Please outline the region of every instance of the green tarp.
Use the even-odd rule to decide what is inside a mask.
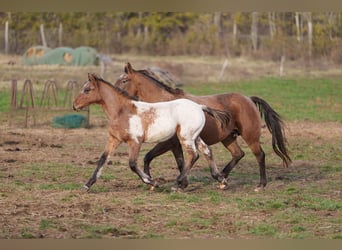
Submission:
[[[77,114],[65,114],[67,115],[59,116],[55,117],[52,124],[54,128],[83,128],[87,127],[88,123],[87,119],[85,116]]]
[[[90,47],[83,46],[74,49],[67,47],[62,47],[51,49],[47,47],[39,46],[35,46],[30,48],[24,53],[23,58],[23,63],[26,65],[39,65],[43,64],[52,65],[74,65],[79,66],[94,65],[98,65],[99,58],[96,50]]]

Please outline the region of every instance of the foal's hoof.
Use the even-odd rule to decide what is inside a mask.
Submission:
[[[158,187],[158,184],[154,183],[156,184],[150,185],[150,186],[149,190],[152,191],[154,191],[155,188]]]
[[[260,192],[265,190],[265,187],[261,185],[261,186],[256,187],[254,190],[256,192]]]

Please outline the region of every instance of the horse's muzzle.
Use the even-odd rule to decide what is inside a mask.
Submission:
[[[73,110],[79,112],[80,110],[78,107],[77,109],[73,103]]]

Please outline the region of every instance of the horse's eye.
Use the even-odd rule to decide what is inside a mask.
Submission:
[[[85,90],[84,88],[84,93],[88,94],[90,92],[90,88],[86,88]]]

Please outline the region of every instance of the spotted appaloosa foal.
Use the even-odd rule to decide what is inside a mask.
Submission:
[[[153,187],[157,185],[156,181],[150,176],[142,171],[137,165],[137,160],[142,143],[149,142],[157,142],[164,141],[172,137],[176,134],[181,144],[186,157],[185,167],[177,178],[177,188],[185,188],[188,184],[187,175],[191,168],[198,158],[198,154],[197,149],[203,153],[209,164],[211,171],[213,177],[222,183],[226,181],[218,170],[213,158],[211,150],[202,140],[199,135],[205,124],[205,116],[203,110],[217,118],[217,122],[223,124],[229,122],[229,113],[220,112],[186,99],[178,99],[173,101],[153,103],[140,102],[129,96],[126,92],[93,74],[88,74],[88,80],[84,85],[82,90],[73,102],[73,109],[78,111],[87,106],[93,104],[99,104],[105,113],[109,121],[109,138],[107,144],[94,172],[84,187],[87,191],[94,184],[101,174],[102,168],[105,163],[112,152],[123,142],[128,144],[129,152],[129,165],[132,171],[138,175],[143,182]]]

